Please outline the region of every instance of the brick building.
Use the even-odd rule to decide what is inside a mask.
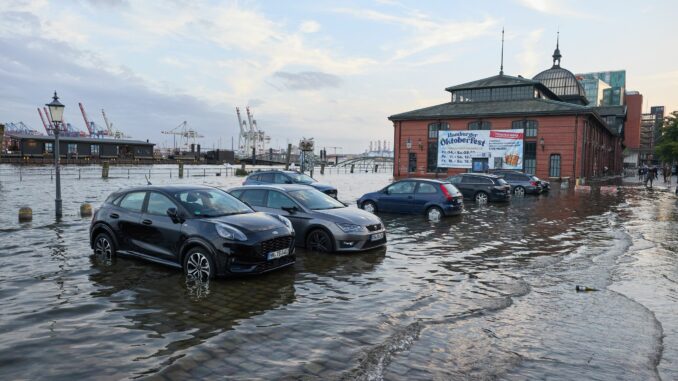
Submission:
[[[399,178],[410,176],[425,177],[440,177],[470,171],[464,168],[439,168],[437,160],[438,148],[438,132],[446,130],[488,130],[523,129],[523,170],[543,178],[594,178],[607,173],[619,173],[622,169],[623,134],[626,115],[626,106],[609,106],[601,107],[589,106],[583,87],[571,72],[560,67],[561,53],[557,46],[553,56],[553,66],[530,79],[505,75],[501,71],[498,75],[446,88],[451,96],[451,102],[389,116],[394,126],[394,177]]]

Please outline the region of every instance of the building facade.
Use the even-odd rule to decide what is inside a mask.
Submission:
[[[131,160],[138,159],[153,159],[153,150],[154,144],[147,141],[126,140],[118,139],[105,139],[74,137],[59,137],[59,148],[60,157],[71,159],[90,159],[94,160],[125,159]],[[48,136],[28,135],[9,133],[6,136],[6,143],[3,157],[35,158],[49,158],[54,156],[54,136]]]
[[[617,106],[625,104],[626,74],[625,70],[619,70],[615,71],[609,71],[582,73],[575,75],[582,83],[587,90],[587,97],[591,105],[600,106]],[[601,85],[596,81],[602,81],[604,85]]]
[[[446,88],[452,98],[450,102],[390,116],[394,129],[394,177],[399,178],[411,176],[424,177],[442,177],[468,171],[464,168],[438,168],[438,133],[442,131],[523,129],[523,170],[543,178],[559,179],[590,178],[601,176],[608,173],[619,173],[622,169],[622,142],[626,110],[624,106],[603,108],[589,106],[583,87],[573,74],[560,66],[561,52],[556,48],[553,57],[553,66],[531,79],[510,76],[502,74]]]

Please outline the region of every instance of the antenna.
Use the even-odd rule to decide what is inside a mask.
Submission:
[[[502,27],[502,31],[501,50],[501,58],[500,75],[503,75],[503,61],[504,43],[504,27]]]

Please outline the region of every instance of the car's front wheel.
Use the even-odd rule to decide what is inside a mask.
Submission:
[[[201,247],[194,247],[185,255],[183,266],[186,277],[193,280],[204,282],[215,277],[216,270],[212,259],[211,256],[207,250]]]
[[[116,253],[116,249],[114,241],[108,233],[103,232],[96,235],[94,242],[94,253],[99,256],[103,258],[109,259],[113,257]]]
[[[370,201],[364,201],[362,205],[362,209],[370,213],[376,213],[377,210],[376,205],[374,202]]]
[[[306,248],[312,251],[323,252],[333,252],[333,242],[332,238],[329,233],[322,229],[315,229],[308,234],[306,241]]]

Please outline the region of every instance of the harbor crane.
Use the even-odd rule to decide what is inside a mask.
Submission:
[[[239,125],[239,133],[238,154],[242,157],[248,157],[254,148],[258,152],[263,153],[267,148],[271,139],[264,131],[258,129],[257,122],[253,117],[253,114],[250,110],[249,106],[246,106],[247,121],[243,121],[241,116],[239,107],[236,107],[236,111]]]
[[[195,144],[196,139],[204,137],[195,130],[188,127],[187,121],[185,121],[173,129],[166,131],[161,131],[162,135],[163,134],[173,135],[174,147],[174,151],[177,152],[178,151],[177,144],[177,136],[179,137],[179,141],[180,145],[184,147],[188,147],[192,144]]]
[[[52,136],[53,134],[51,122],[47,123],[45,118],[43,115],[42,111],[38,106],[37,110],[39,114],[41,120],[45,130],[48,136]]]

